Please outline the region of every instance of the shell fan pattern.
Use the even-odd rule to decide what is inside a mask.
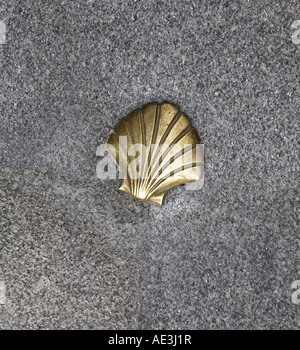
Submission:
[[[151,103],[129,113],[126,118],[119,122],[110,136],[106,146],[123,172],[124,178],[119,189],[127,192],[138,200],[149,201],[162,205],[166,194],[170,188],[185,183],[199,180],[203,172],[203,151],[199,152],[198,144],[200,140],[198,133],[192,126],[188,117],[174,105],[166,102],[161,104]]]

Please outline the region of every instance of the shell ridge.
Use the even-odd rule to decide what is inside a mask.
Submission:
[[[137,162],[136,158],[131,162],[136,164],[135,165],[135,166],[133,165],[134,172],[133,173],[134,178],[130,180],[132,180],[132,184],[133,184],[132,190],[134,194],[136,193],[137,169]],[[135,140],[129,123],[127,119],[125,121],[129,136],[130,136],[134,150],[136,156],[137,151],[136,148]]]
[[[172,144],[172,145],[176,143],[192,130],[194,129],[191,125],[189,126],[184,130],[173,140],[171,144]]]
[[[192,126],[188,126],[185,130],[180,133],[170,144],[168,149],[164,152],[165,153],[166,151],[171,151],[174,145],[182,138],[191,130],[194,129]],[[169,153],[170,152],[167,152],[166,155],[164,157]],[[156,161],[155,166],[157,163]],[[162,154],[161,158],[163,156]],[[156,158],[154,157],[153,157],[154,159]]]
[[[138,194],[138,190],[141,186],[142,176],[145,165],[144,158],[145,160],[144,153],[144,147],[143,147],[139,156],[141,157],[141,160],[140,165],[137,160],[136,165],[139,166],[138,176],[136,180],[136,195]],[[145,145],[145,139],[146,141],[145,132],[146,132],[145,127],[144,118],[144,114],[142,109],[139,109],[139,113],[140,112],[138,116],[141,130],[142,138],[142,145]],[[135,154],[137,154],[137,149],[135,149]]]
[[[161,110],[161,105],[159,104],[158,103],[155,118],[155,124],[153,130],[152,138],[150,148],[151,146],[151,145],[155,144],[157,136],[159,125],[160,116]],[[143,191],[144,189],[145,191],[145,187],[147,187],[149,182],[149,175],[151,171],[151,151],[150,149],[148,156],[148,160],[146,166],[148,170],[147,172],[147,176],[143,179],[143,183],[141,187]]]
[[[113,133],[112,135],[115,139],[115,140],[119,146],[119,149],[123,149],[122,150],[127,157],[127,161],[129,165],[130,164],[130,160],[128,155],[127,150],[124,149],[124,148],[120,143],[116,134]],[[127,175],[127,178],[131,180],[130,174],[129,173],[129,169],[127,168],[125,172],[125,169],[122,169],[124,173],[128,174]],[[132,185],[131,181],[128,181],[130,188],[131,189],[132,189]]]
[[[141,151],[141,160],[139,172],[139,176],[137,180],[137,188],[141,187],[143,172],[144,174],[145,163],[145,159],[146,155],[144,154],[145,148],[144,146]],[[141,127],[142,137],[142,145],[145,146],[146,140],[146,132],[144,118],[144,113],[142,109],[140,109],[140,113],[139,115]]]
[[[180,111],[179,111],[173,118],[171,122],[169,124],[167,128],[162,136],[160,142],[159,140],[159,144],[165,143],[164,142],[166,139],[168,135],[175,125],[178,120],[182,114]]]
[[[155,193],[155,191],[160,184],[166,180],[166,179],[175,175],[181,171],[186,170],[193,167],[201,166],[202,164],[202,162],[194,162],[187,165],[181,166],[178,168],[174,170],[173,170],[162,178],[156,183],[154,185],[149,191],[149,195],[148,198],[151,198]],[[162,191],[168,190],[169,189],[174,186],[171,186],[166,189],[162,189]]]
[[[155,158],[156,159],[158,154],[159,154],[160,147],[159,146],[163,144],[171,130],[172,130],[178,120],[182,114],[180,111],[173,117],[173,118],[161,138],[159,142],[158,147],[156,147],[155,152],[153,156],[151,156],[151,160],[152,158],[155,162]],[[159,165],[157,161],[155,164],[154,162],[155,167],[154,168]],[[151,180],[151,175],[150,176],[150,182]],[[151,174],[153,173],[153,171],[152,170]]]
[[[158,168],[162,162],[163,159],[167,157],[167,156],[172,150],[175,144],[187,134],[188,134],[188,132],[194,129],[191,125],[184,130],[171,142],[169,147],[168,148],[163,154],[156,162],[155,164],[154,171],[151,172],[150,176],[150,180],[147,185],[148,188],[149,186],[149,182],[152,182],[154,175],[157,170],[157,166]]]
[[[157,118],[158,104],[156,103],[153,105],[155,105],[155,111],[153,128],[151,128],[151,133],[148,133],[151,134],[152,132],[151,139],[151,140],[149,140],[148,134],[146,129],[145,121],[145,117],[144,110],[145,109],[149,106],[152,106],[153,104],[153,103],[149,103],[151,104],[145,105],[142,109],[142,120],[144,132],[144,141],[146,152],[145,157],[143,161],[144,165],[142,174],[141,179],[141,183],[140,185],[143,189],[147,171],[147,166],[149,163],[149,155],[148,148],[151,147],[152,140],[153,139],[153,134],[155,131],[155,123]],[[150,144],[149,146],[149,142],[150,141]]]
[[[153,177],[151,182],[149,186],[151,189],[151,187],[157,178],[156,179],[157,174],[157,171],[159,170],[159,175],[169,166],[177,159],[181,156],[183,156],[191,150],[195,148],[197,144],[192,144],[194,145],[189,145],[178,152],[170,158],[168,157],[167,161],[164,163],[163,164],[160,169],[158,169],[159,166],[159,164],[157,164],[155,171],[153,174]],[[166,150],[167,154],[171,152],[171,150]],[[164,160],[166,157],[166,156],[162,156]]]
[[[147,168],[146,159],[147,155],[147,151],[146,149],[146,154],[144,154],[144,151],[147,145],[146,144],[146,131],[144,115],[144,111],[142,110],[141,110],[142,128],[142,135],[143,145],[145,146],[142,151],[143,155],[142,156],[142,166],[143,164],[140,180],[140,184],[141,188],[144,180],[144,178],[145,172]]]
[[[153,179],[151,183],[147,188],[147,192],[149,193],[153,192],[153,189],[160,185],[161,181],[165,181],[168,177],[170,177],[179,172],[190,168],[191,167],[201,165],[201,162],[191,162],[179,166],[179,167],[174,170],[171,171],[162,177],[161,177],[164,171],[169,165],[167,162],[165,165],[165,167],[160,169],[157,178]],[[174,158],[170,164],[170,165],[173,163],[180,157],[180,153],[175,160]],[[190,148],[190,149],[182,154],[183,155],[191,151],[194,148]]]
[[[134,163],[130,158],[128,154],[128,151],[129,147],[127,142],[127,148],[126,152],[128,161],[130,163],[128,163],[131,169],[131,174],[129,174],[130,182],[130,188],[133,192],[135,183],[134,182],[134,178],[136,177],[135,173],[136,169],[135,170],[133,162]],[[131,140],[131,144],[134,145],[134,142],[132,133],[127,118],[123,118],[121,122],[123,121],[126,131],[127,135],[126,135],[128,138],[128,134]]]
[[[153,168],[152,164],[152,160],[156,159],[159,152],[160,148],[159,146],[163,144],[170,132],[176,124],[179,119],[183,114],[180,110],[174,115],[174,116],[169,124],[158,142],[156,142],[157,140],[157,134],[159,127],[159,121],[161,120],[158,120],[156,133],[155,142],[152,142],[154,153],[152,149],[151,149],[149,162],[148,179],[147,181],[144,181],[143,188],[143,190],[148,187],[151,180],[152,168]],[[161,114],[161,104],[160,106],[160,109],[159,118]],[[156,165],[157,161],[153,164]],[[170,103],[166,103],[164,104],[168,104]]]

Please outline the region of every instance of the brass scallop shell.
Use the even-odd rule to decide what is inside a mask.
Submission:
[[[170,188],[188,182],[199,180],[202,174],[203,154],[196,151],[200,139],[198,133],[191,125],[190,119],[173,104],[165,102],[161,104],[151,103],[129,113],[126,118],[119,122],[110,136],[107,145],[115,160],[120,167],[125,177],[119,189],[127,192],[137,199],[144,201],[152,201],[162,206],[166,194]]]

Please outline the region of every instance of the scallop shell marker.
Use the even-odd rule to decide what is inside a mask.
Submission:
[[[108,141],[108,149],[111,153],[122,170],[124,175],[123,181],[119,189],[127,192],[137,199],[144,201],[152,201],[162,206],[166,194],[170,188],[185,183],[200,180],[203,170],[203,155],[196,146],[200,140],[198,133],[192,126],[188,117],[174,105],[166,102],[161,104],[153,103],[148,104],[139,109],[134,110],[118,123]]]

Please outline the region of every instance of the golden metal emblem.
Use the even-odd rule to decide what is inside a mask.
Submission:
[[[191,125],[190,119],[173,104],[165,102],[161,104],[155,103],[148,104],[139,109],[134,110],[118,123],[108,141],[107,146],[123,173],[123,181],[119,189],[127,192],[138,200],[149,201],[162,205],[166,194],[170,188],[185,183],[199,180],[203,172],[203,152],[198,149],[200,139],[198,133]]]

